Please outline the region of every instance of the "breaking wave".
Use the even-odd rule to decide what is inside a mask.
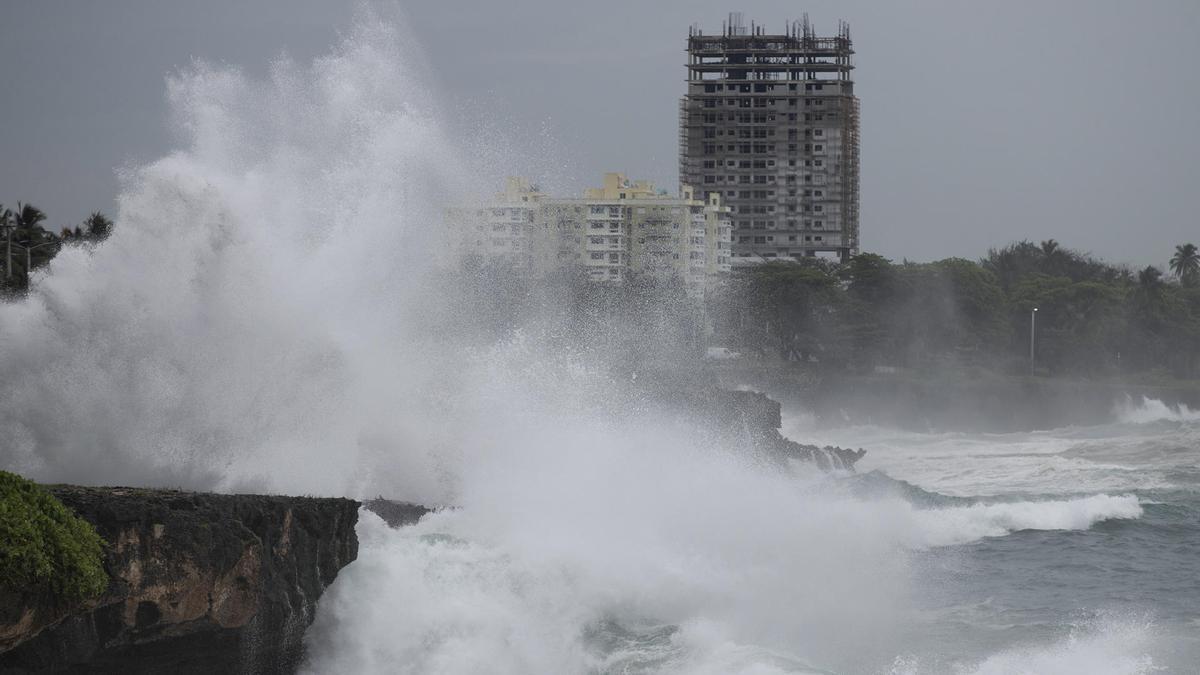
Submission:
[[[1161,400],[1142,396],[1139,402],[1132,397],[1127,395],[1114,406],[1114,414],[1119,422],[1131,424],[1146,424],[1163,421],[1184,422],[1193,422],[1200,421],[1200,410],[1192,410],[1186,404],[1170,405]]]
[[[264,81],[233,68],[197,63],[168,79],[168,97],[181,149],[124,176],[114,234],[94,251],[68,247],[57,257],[24,302],[0,304],[0,420],[2,465],[42,480],[330,494],[367,494],[387,488],[435,501],[439,468],[431,453],[443,431],[423,412],[447,385],[445,355],[417,319],[431,291],[429,273],[440,251],[433,224],[462,175],[453,146],[443,135],[428,86],[405,45],[412,43],[396,25],[366,13],[331,54],[306,65],[279,58]]]
[[[1102,494],[1067,500],[996,503],[916,511],[914,513],[920,535],[916,545],[941,546],[964,544],[987,537],[1001,536],[1024,530],[1083,530],[1105,520],[1138,518],[1144,513],[1138,499],[1134,495],[1111,496]]]
[[[963,675],[1037,675],[1052,673],[1056,675],[1147,675],[1165,670],[1156,666],[1148,652],[1154,637],[1154,625],[1149,621],[1103,617],[1074,627],[1066,638],[1049,645],[1020,647],[1000,652],[965,671]]]

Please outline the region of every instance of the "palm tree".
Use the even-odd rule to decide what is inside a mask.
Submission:
[[[36,207],[30,204],[22,204],[18,201],[18,210],[14,215],[15,225],[17,229],[26,229],[31,230],[36,227],[46,220],[46,214]]]
[[[1189,287],[1196,286],[1200,280],[1200,250],[1192,243],[1185,244],[1176,246],[1175,255],[1169,260],[1169,268],[1180,280],[1183,285]]]
[[[17,209],[9,220],[5,245],[5,275],[6,283],[15,285],[17,289],[27,287],[33,269],[47,263],[57,252],[46,245],[59,243],[58,237],[42,228],[42,224],[47,218],[46,214],[35,206],[18,202]],[[24,265],[15,265],[13,255],[14,243],[23,250]],[[23,275],[14,281],[13,272],[16,267],[23,268]]]
[[[111,234],[114,223],[101,212],[97,211],[92,213],[84,222],[83,224],[89,238],[95,240],[104,240]]]
[[[1153,266],[1148,266],[1138,273],[1138,281],[1140,286],[1146,290],[1153,290],[1158,288],[1161,284],[1162,271]]]
[[[1040,250],[1042,255],[1043,269],[1044,272],[1052,275],[1061,275],[1063,272],[1064,263],[1068,258],[1067,252],[1063,250],[1058,242],[1052,238],[1041,242]]]

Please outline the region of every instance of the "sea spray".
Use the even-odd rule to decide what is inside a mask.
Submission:
[[[1200,422],[1200,410],[1193,410],[1183,403],[1172,405],[1161,400],[1144,396],[1137,400],[1127,394],[1114,405],[1114,414],[1118,421],[1130,424],[1147,424],[1155,422]]]
[[[266,81],[254,80],[237,70],[198,63],[169,79],[169,100],[182,148],[126,176],[114,234],[102,247],[64,250],[25,301],[0,305],[0,423],[7,429],[0,452],[4,465],[49,480],[349,494],[396,489],[415,499],[438,500],[437,470],[428,454],[441,431],[421,411],[446,380],[430,356],[439,350],[415,319],[431,294],[428,273],[445,247],[438,237],[441,210],[455,182],[465,179],[440,128],[424,81],[403,48],[409,42],[395,25],[365,14],[333,53],[304,67],[281,58]]]

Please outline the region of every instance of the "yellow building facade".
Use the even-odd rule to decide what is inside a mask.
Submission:
[[[471,207],[448,208],[448,224],[458,234],[462,253],[507,262],[535,277],[572,268],[583,271],[590,279],[600,282],[620,283],[635,274],[664,279],[677,277],[697,297],[730,270],[731,225],[729,208],[721,204],[718,193],[699,199],[691,187],[684,186],[678,196],[671,196],[648,181],[631,181],[619,173],[607,173],[601,187],[586,189],[582,198],[553,198],[525,179],[509,177],[503,190],[489,202]]]

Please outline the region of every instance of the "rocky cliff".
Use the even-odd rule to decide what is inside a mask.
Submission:
[[[849,470],[866,452],[861,449],[856,450],[831,446],[821,447],[798,443],[783,436],[779,430],[782,425],[781,404],[764,394],[751,391],[735,391],[715,389],[697,390],[688,406],[713,422],[721,433],[743,438],[759,450],[780,458],[813,463],[822,470]]]
[[[809,462],[824,470],[850,470],[866,451],[829,446],[821,447],[798,443],[781,435],[782,417],[780,403],[763,393],[724,388],[705,375],[657,372],[639,380],[638,385],[653,403],[640,402],[638,409],[660,418],[680,417],[704,434],[721,438],[731,447],[743,447],[761,452],[775,459]]]
[[[347,499],[201,494],[164,490],[54,486],[49,490],[68,507],[92,524],[107,542],[104,565],[111,582],[99,598],[72,605],[33,593],[0,598],[0,673],[66,672],[71,673],[293,673],[301,658],[303,633],[314,617],[317,601],[341,569],[357,557],[358,544],[355,531],[359,503]]]

